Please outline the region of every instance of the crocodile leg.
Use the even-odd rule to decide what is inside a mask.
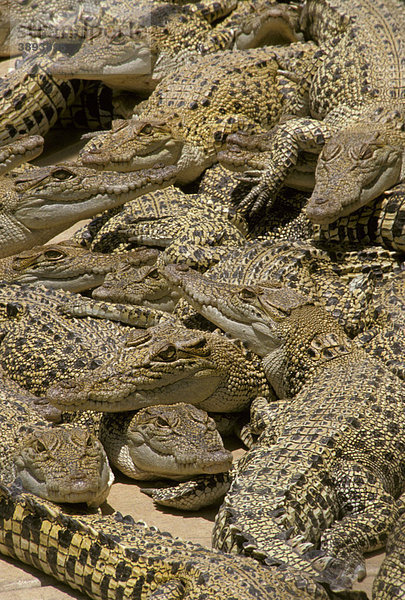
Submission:
[[[256,184],[239,205],[239,209],[244,213],[254,214],[260,211],[265,205],[273,202],[276,194],[282,186],[289,173],[297,164],[299,152],[304,151],[318,154],[331,135],[330,127],[325,123],[306,118],[300,118],[287,121],[277,126],[267,134],[263,134],[264,142],[267,135],[271,146],[264,154],[264,171],[257,182],[258,173],[254,171],[252,179]],[[244,178],[249,177],[249,171],[244,174]],[[221,153],[218,157],[221,163]]]
[[[362,465],[342,461],[332,474],[336,488],[337,497],[344,515],[342,519],[336,522],[324,532],[321,538],[321,547],[328,555],[332,555],[340,559],[342,566],[342,575],[354,581],[365,577],[365,567],[363,553],[378,549],[385,545],[387,534],[392,528],[398,516],[398,510],[394,498],[385,489],[382,481],[378,480],[376,476]],[[339,591],[331,582],[331,588]]]

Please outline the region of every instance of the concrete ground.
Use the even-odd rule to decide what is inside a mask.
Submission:
[[[140,492],[143,487],[149,487],[150,483],[140,484],[122,476],[117,476],[107,502],[103,506],[103,511],[118,510],[124,514],[129,514],[148,523],[182,538],[210,546],[211,533],[216,509],[207,509],[197,512],[184,513],[155,508],[151,499]],[[52,578],[10,559],[0,558],[0,600],[87,600],[85,596],[66,587],[56,584]],[[54,131],[49,134],[44,154],[34,162],[39,165],[54,164],[61,161],[73,159],[83,144],[80,140],[80,133],[73,131]],[[383,556],[381,552],[367,559],[367,577],[354,588],[364,590],[371,596],[372,581],[377,572]],[[7,72],[8,62],[4,60],[0,65],[0,75]],[[77,225],[55,239],[68,238]],[[239,457],[244,451],[236,446],[229,448]]]

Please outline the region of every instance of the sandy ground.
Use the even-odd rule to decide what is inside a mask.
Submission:
[[[136,519],[142,519],[150,525],[154,525],[179,537],[210,546],[211,533],[216,510],[215,508],[198,512],[184,513],[155,508],[151,499],[140,492],[141,488],[150,486],[139,484],[118,474],[107,502],[103,507],[103,511],[118,510],[124,514],[130,514]],[[56,585],[53,579],[16,561],[0,558],[0,600],[66,600],[70,599],[85,600],[86,597],[63,586]],[[40,165],[50,164],[73,159],[83,144],[80,140],[80,133],[73,131],[54,131],[48,135],[44,154],[33,162]],[[367,577],[355,588],[366,591],[371,596],[372,581],[377,572],[383,556],[381,552],[367,558]],[[244,453],[235,440],[228,445],[236,457]],[[60,235],[56,239],[68,238],[78,225]],[[0,66],[0,74],[7,72],[8,63],[4,61]]]

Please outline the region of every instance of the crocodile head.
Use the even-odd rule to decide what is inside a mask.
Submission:
[[[126,343],[109,362],[105,361],[101,367],[93,370],[91,376],[60,381],[48,388],[47,397],[50,403],[64,410],[73,411],[78,407],[113,412],[138,409],[156,404],[175,404],[181,399],[205,410],[213,412],[237,412],[245,408],[257,391],[262,382],[253,361],[247,361],[242,350],[231,341],[218,334],[188,329],[176,323],[168,322],[144,330],[132,332],[128,336]]]
[[[385,123],[368,124],[359,124],[335,134],[325,145],[319,157],[315,174],[315,186],[306,208],[309,219],[315,223],[328,224],[340,217],[348,215],[369,202],[403,179],[405,172],[405,132]]]
[[[232,454],[224,448],[222,440],[216,428],[214,420],[205,412],[190,404],[178,403],[171,405],[157,405],[144,408],[134,413],[129,413],[124,425],[119,426],[125,430],[125,440],[119,448],[119,452],[114,451],[114,440],[116,436],[114,429],[115,415],[106,414],[103,418],[101,429],[101,441],[107,449],[111,462],[127,475],[136,479],[151,479],[160,478],[181,479],[199,474],[212,474],[229,470],[232,462]]]
[[[60,243],[41,246],[37,246],[13,256],[5,258],[0,262],[0,274],[3,279],[15,283],[28,283],[36,285],[44,285],[51,288],[68,290],[74,292],[79,292],[102,285],[107,274],[124,267],[133,268],[153,262],[156,258],[158,252],[151,248],[141,247],[119,254],[105,254],[89,251],[78,245],[65,241]]]
[[[79,220],[91,217],[104,210],[118,206],[144,192],[151,191],[174,182],[176,178],[176,169],[171,167],[146,170],[138,174],[119,174],[115,172],[107,172],[101,173],[74,163],[61,163],[55,166],[43,167],[36,167],[0,180],[2,200],[0,211],[2,226],[0,240],[0,256],[4,257],[47,241]]]
[[[34,427],[23,437],[16,450],[14,463],[17,476],[26,490],[54,502],[85,503],[89,506],[99,506],[107,497],[114,478],[104,450],[101,444],[94,434],[80,428],[46,427]]]
[[[99,136],[90,141],[81,153],[81,160],[83,165],[94,169],[110,170],[124,172],[150,168],[158,164],[171,165],[177,163],[184,145],[184,141],[178,134],[177,128],[173,120],[141,119],[142,120],[134,119],[130,120],[117,120],[113,122],[111,132]]]
[[[233,336],[247,342],[252,350],[262,356],[271,352],[282,343],[277,323],[281,321],[295,308],[312,303],[309,299],[286,287],[277,282],[262,282],[258,285],[251,286],[245,285],[237,285],[214,281],[183,264],[172,264],[166,266],[162,272],[169,282],[184,298],[190,302],[199,313],[219,327]]]
[[[105,32],[86,40],[78,51],[72,56],[62,56],[49,67],[51,74],[61,80],[77,78],[101,80],[112,87],[141,92],[151,90],[152,85],[149,81],[156,58],[147,35],[139,36],[135,39],[118,30],[112,34]]]
[[[157,308],[165,311],[172,312],[176,303],[176,299],[166,280],[161,274],[156,265],[144,265],[137,268],[131,265],[123,265],[123,267],[108,274],[105,278],[103,284],[93,291],[92,296],[94,299],[112,302],[124,303],[134,305],[142,305],[151,308]]]

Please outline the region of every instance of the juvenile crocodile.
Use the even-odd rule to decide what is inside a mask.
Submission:
[[[102,285],[93,290],[92,297],[97,300],[134,305],[141,305],[149,308],[172,312],[177,302],[177,298],[168,285],[166,280],[161,274],[156,264],[136,267],[127,264],[107,274]]]
[[[367,0],[357,0],[349,5],[333,0],[308,0],[302,14],[302,26],[309,37],[319,43],[322,49],[317,56],[319,65],[310,83],[309,100],[310,118],[290,119],[269,132],[271,149],[266,156],[267,167],[263,174],[252,172],[252,183],[257,183],[239,206],[248,213],[257,211],[267,201],[272,202],[276,193],[297,161],[300,151],[320,154],[316,169],[316,184],[307,207],[307,213],[312,222],[329,223],[357,209],[402,180],[404,176],[404,134],[403,129],[405,109],[403,92],[404,88],[404,58],[405,20],[402,1],[388,0],[376,4]]]
[[[263,566],[247,557],[236,557],[173,537],[141,522],[135,523],[132,517],[116,513],[106,516],[70,516],[55,506],[31,495],[0,486],[0,552],[18,559],[35,567],[97,600],[115,600],[118,596],[150,599],[175,597],[193,600],[204,598],[208,600],[258,600],[275,600],[308,600],[316,598],[328,600],[326,592],[302,575]]]
[[[249,554],[268,564],[283,564],[296,567],[326,583],[334,590],[350,588],[353,581],[365,574],[363,552],[382,547],[398,513],[396,500],[405,489],[404,464],[405,424],[403,410],[405,389],[398,379],[354,344],[329,314],[295,291],[276,284],[245,286],[219,285],[200,275],[204,285],[190,284],[182,266],[172,265],[165,268],[166,274],[203,314],[230,333],[249,343],[251,348],[262,355],[265,371],[280,400],[268,404],[268,424],[258,442],[238,463],[231,487],[217,517],[214,533],[214,545],[222,550]]]
[[[17,392],[5,381],[0,382],[0,420],[1,426],[0,443],[1,461],[0,478],[3,483],[10,484],[18,477],[25,490],[54,502],[85,503],[90,506],[98,506],[104,502],[110,490],[114,477],[109,465],[105,451],[94,433],[78,427],[53,426],[38,414],[34,404],[24,397],[24,390]]]
[[[0,242],[0,257],[8,256],[47,241],[79,220],[90,217],[101,211],[122,204],[138,195],[172,183],[176,176],[174,167],[157,168],[130,174],[120,174],[113,172],[98,173],[93,170],[71,163],[61,163],[54,166],[33,168],[18,174],[14,177],[1,177],[0,188],[3,199],[1,210],[2,227]]]
[[[100,424],[100,439],[106,450],[111,464],[121,470],[125,475],[138,480],[148,480],[165,478],[174,479],[185,479],[200,474],[219,473],[228,471],[232,462],[232,454],[224,446],[214,420],[205,412],[192,405],[181,402],[171,405],[156,405],[144,408],[136,412],[104,414]]]
[[[128,336],[126,345],[99,369],[94,369],[91,375],[61,380],[48,388],[47,397],[51,404],[68,411],[81,410],[100,410],[111,412],[136,409],[154,404],[172,404],[178,402],[179,397],[202,409],[212,412],[239,412],[245,409],[257,395],[272,395],[263,373],[258,357],[246,351],[238,344],[217,333],[204,332],[183,327],[179,323],[166,322]]]
[[[377,282],[386,278],[393,268],[400,266],[402,259],[394,253],[377,247],[365,248],[361,251],[346,250],[340,247],[327,249],[309,240],[288,241],[267,239],[249,242],[239,248],[232,249],[222,261],[208,270],[206,275],[219,282],[250,285],[260,280],[275,280],[310,296],[316,304],[323,306],[339,321],[349,335],[354,336],[372,323],[372,317],[370,307],[371,295]],[[192,316],[181,300],[176,307],[174,314],[184,319]],[[198,274],[190,270],[188,276],[195,278],[197,287],[199,283]],[[186,267],[183,276],[187,276]]]
[[[114,254],[105,254],[89,251],[82,247],[68,241],[64,241],[59,243],[33,247],[33,248],[0,260],[0,280],[16,283],[27,283],[49,287],[56,289],[61,288],[73,292],[79,292],[100,286],[104,284],[106,275],[123,270],[128,271],[140,269],[152,264],[156,261],[158,252],[151,248],[140,247],[131,251]]]
[[[301,240],[306,237],[325,242],[332,241],[339,243],[358,247],[370,244],[378,244],[384,247],[403,252],[405,248],[403,203],[404,199],[404,184],[398,184],[377,197],[366,205],[343,217],[337,218],[334,222],[327,224],[313,224],[302,210],[308,202],[308,196],[303,193],[294,192],[297,203],[294,213],[290,213],[292,190],[287,187],[282,188],[276,195],[272,206],[258,223],[250,223],[250,230],[264,236],[266,231],[273,238],[278,235],[292,237],[296,231]],[[207,193],[212,193],[222,199],[227,194],[234,205],[238,205],[249,192],[249,179],[237,172],[246,168],[258,171],[263,170],[271,147],[271,141],[239,133],[230,135],[227,139],[227,148],[218,153],[219,164],[225,172],[221,178],[218,172],[218,176],[212,175],[213,183],[209,185],[210,174],[208,169],[207,177],[208,181]],[[296,165],[297,171],[290,174],[285,183],[294,187],[302,187],[304,178],[308,173],[308,164],[304,165]],[[311,177],[307,187],[313,188],[313,182]],[[224,187],[223,191],[216,189],[220,186]],[[205,184],[201,190],[206,191]],[[285,223],[288,219],[289,227]]]
[[[70,373],[77,376],[93,370],[115,354],[125,334],[118,324],[87,319],[65,319],[59,310],[60,304],[72,295],[62,290],[53,290],[40,286],[19,285],[2,282],[0,286],[0,326],[2,342],[1,365],[6,375],[34,394],[43,395],[52,382]]]
[[[131,31],[126,32],[128,24],[116,24],[112,29],[84,41],[79,51],[73,55],[59,58],[51,68],[51,74],[62,79],[82,78],[102,80],[110,86],[132,90],[143,94],[150,93],[171,70],[183,68],[192,53],[205,54],[230,48],[235,44],[240,50],[257,46],[275,39],[278,33],[277,42],[298,40],[295,31],[298,11],[296,7],[267,0],[250,1],[185,4],[181,6],[167,3],[150,3],[142,8],[136,7],[136,20],[130,24]],[[127,19],[128,11],[124,11]]]
[[[141,196],[127,203],[117,214],[113,214],[102,226],[94,237],[89,247],[94,251],[108,252],[131,248],[135,245],[143,244],[164,249],[164,258],[169,262],[182,261],[199,268],[204,269],[215,263],[232,247],[244,244],[247,226],[243,218],[239,219],[237,214],[230,208],[214,204],[210,198],[199,194],[185,194],[178,187],[171,186]],[[89,239],[96,228],[96,223],[90,223],[88,228],[78,235],[83,239],[86,234]],[[104,223],[102,217],[99,223]]]
[[[386,555],[373,584],[372,596],[373,600],[403,600],[405,597],[405,590],[404,586],[405,578],[405,564],[403,558],[405,550],[405,514],[402,513],[388,539],[386,550]]]
[[[238,2],[222,1],[216,3],[216,11],[213,3],[186,4],[181,6],[164,2],[143,2],[132,5],[125,3],[125,13],[117,13],[119,21],[109,25],[104,22],[100,33],[85,39],[79,50],[71,56],[59,56],[50,69],[53,76],[63,79],[72,79],[77,78],[102,80],[110,86],[138,92],[146,95],[151,92],[168,67],[167,59],[171,58],[177,64],[179,52],[185,49],[196,52],[219,50],[229,47],[233,41],[233,30],[224,30],[211,40],[212,25],[209,18],[225,16]],[[108,21],[108,8],[106,15]],[[215,12],[210,11],[213,7]]]
[[[259,48],[240,51],[224,51],[190,59],[181,71],[170,72],[148,98],[139,114],[130,120],[116,122],[111,131],[92,139],[81,152],[81,160],[84,165],[100,169],[112,169],[122,171],[136,170],[162,162],[166,164],[176,164],[179,170],[177,182],[181,184],[192,182],[208,167],[216,161],[216,155],[223,145],[227,135],[238,130],[253,132],[268,129],[278,121],[282,113],[305,114],[306,109],[296,80],[315,52],[317,45],[296,43],[293,49],[279,47],[277,51]]]

